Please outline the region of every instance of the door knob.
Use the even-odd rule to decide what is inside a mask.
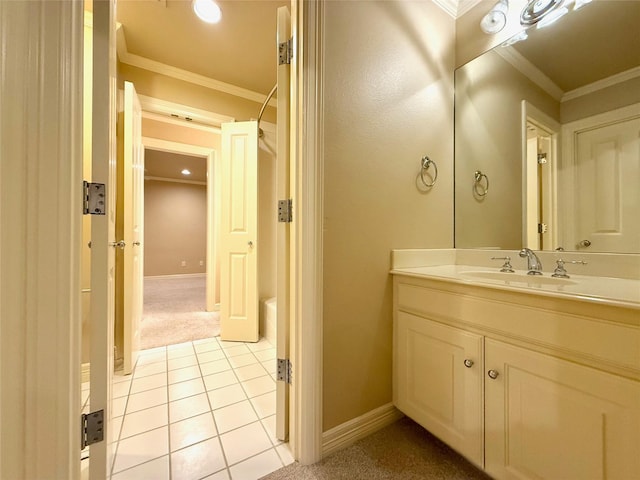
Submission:
[[[121,240],[117,242],[111,242],[110,245],[116,248],[119,248],[124,249],[126,245],[125,241],[123,240]]]
[[[474,361],[470,359],[465,359],[464,362],[463,361],[465,367],[470,368],[474,365]]]
[[[499,372],[495,370],[489,370],[488,372],[488,376],[492,379],[496,379],[499,375]]]
[[[585,247],[585,248],[590,246],[591,244],[591,242],[587,239],[581,241],[577,244],[581,247]]]
[[[253,242],[251,241],[249,241],[248,244],[249,247],[252,248],[253,248]]]

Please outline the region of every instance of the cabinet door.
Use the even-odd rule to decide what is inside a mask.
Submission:
[[[394,403],[400,410],[479,466],[483,466],[482,395],[482,336],[467,332],[399,311],[396,316],[394,362]]]
[[[498,479],[619,479],[626,480],[640,478],[640,383],[552,357],[491,340],[485,340],[485,369],[497,378],[486,377],[485,457],[487,473]]]

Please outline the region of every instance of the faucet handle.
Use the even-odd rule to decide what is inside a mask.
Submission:
[[[556,260],[557,265],[554,271],[554,273],[550,276],[560,278],[570,278],[564,266],[565,263],[576,264],[586,265],[588,263],[582,260],[572,261],[565,261],[561,259]]]
[[[508,256],[504,256],[506,257],[491,257],[492,260],[503,260],[505,261],[502,266],[500,270],[500,272],[508,273],[512,273],[515,271],[514,270],[510,262],[512,257]]]

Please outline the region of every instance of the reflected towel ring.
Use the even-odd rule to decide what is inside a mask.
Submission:
[[[421,160],[421,175],[420,173],[422,183],[427,187],[433,187],[437,181],[438,171],[436,163],[427,156],[424,156]],[[433,165],[435,173],[431,182],[432,183],[428,183],[425,179],[425,174],[429,169],[431,165]]]
[[[475,178],[474,186],[474,192],[479,196],[485,196],[489,189],[489,181],[487,176],[478,170],[474,172],[474,180]],[[485,181],[485,185],[483,187],[482,182],[483,177]]]

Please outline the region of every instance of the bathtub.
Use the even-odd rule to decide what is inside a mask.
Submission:
[[[275,297],[262,300],[261,316],[260,323],[260,330],[262,335],[269,343],[275,347],[277,342],[276,332],[277,330],[277,299]]]

